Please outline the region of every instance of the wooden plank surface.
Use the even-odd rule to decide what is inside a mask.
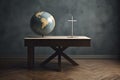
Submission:
[[[91,38],[84,36],[72,36],[74,37],[70,36],[43,36],[45,37],[37,36],[28,36],[23,39],[91,39]]]
[[[62,62],[62,72],[57,72],[52,70],[55,70],[59,67],[54,64],[57,60],[56,59],[51,63],[47,65],[47,69],[44,69],[40,67],[40,62],[41,64],[42,59],[38,60],[35,65],[35,69],[33,70],[27,70],[25,69],[26,65],[24,61],[23,60],[19,61],[16,60],[12,61],[1,61],[0,64],[0,80],[120,80],[120,61],[115,60],[103,59],[75,59],[75,61],[81,66],[75,66],[77,67],[71,66],[63,57]]]

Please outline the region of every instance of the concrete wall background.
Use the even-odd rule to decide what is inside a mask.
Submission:
[[[70,35],[71,33],[71,25],[67,20],[71,18],[72,14],[76,20],[77,18],[77,23],[75,23],[74,32],[75,35],[83,35],[88,36],[92,38],[92,47],[88,48],[83,47],[79,48],[70,48],[65,51],[69,54],[76,55],[118,55],[120,52],[120,44],[119,42],[120,38],[119,33],[120,35],[120,29],[119,22],[120,18],[119,13],[120,15],[119,8],[119,0],[21,0],[0,0],[0,57],[22,57],[26,56],[26,48],[24,47],[23,38],[28,35],[37,35],[30,29],[29,24],[32,15],[37,11],[46,11],[52,14],[55,18],[56,22],[56,26],[53,32],[48,35]],[[53,50],[49,48],[36,48],[36,56],[44,55],[48,55],[49,53],[53,52]]]

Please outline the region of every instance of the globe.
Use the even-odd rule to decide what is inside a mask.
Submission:
[[[40,11],[42,12],[36,12],[32,17],[30,23],[31,29],[36,33],[43,36],[53,31],[53,30],[55,26],[55,20],[53,16],[49,13],[44,11]]]

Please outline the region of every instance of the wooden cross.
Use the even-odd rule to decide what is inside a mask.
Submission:
[[[73,26],[74,28],[74,22],[77,22],[77,20],[74,20],[72,15],[72,19],[68,20],[68,21],[72,23],[72,31],[71,29],[72,33],[71,36],[73,37],[74,30]]]

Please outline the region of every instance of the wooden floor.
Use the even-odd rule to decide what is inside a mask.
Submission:
[[[66,61],[64,59],[62,62],[62,72],[58,72],[56,71],[57,67],[57,65],[55,61],[52,62],[47,65],[46,64],[46,68],[41,68],[39,64],[41,62],[36,62],[35,67],[33,70],[27,70],[26,67],[26,63],[24,62],[0,62],[0,80],[120,80],[120,61],[118,60],[98,60],[92,59],[94,60],[89,59],[85,59],[79,60],[76,59],[76,62],[79,63],[79,66],[73,66]]]

